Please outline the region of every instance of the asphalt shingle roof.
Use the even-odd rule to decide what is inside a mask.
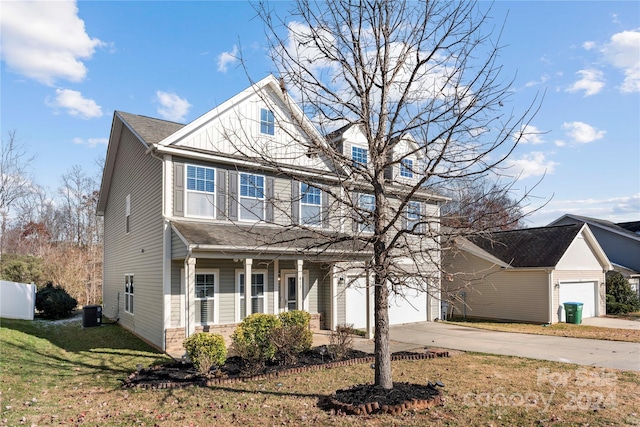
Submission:
[[[573,225],[556,226],[525,229],[491,233],[487,235],[470,236],[468,240],[492,255],[515,267],[554,267],[559,261],[583,226],[583,224],[571,224]]]
[[[173,221],[172,223],[176,230],[187,240],[190,245],[198,245],[207,247],[232,248],[242,251],[249,249],[255,252],[272,253],[294,253],[300,255],[311,255],[315,257],[323,254],[333,259],[352,260],[359,256],[370,257],[370,253],[363,244],[346,235],[320,230],[318,231],[279,227],[180,221]]]
[[[148,144],[155,144],[161,141],[170,135],[176,132],[186,125],[159,119],[119,111],[117,112],[122,118],[131,128],[136,133]]]

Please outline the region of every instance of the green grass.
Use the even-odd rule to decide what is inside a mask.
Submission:
[[[449,358],[429,360],[393,362],[394,381],[423,383],[430,379],[445,382],[445,405],[422,411],[410,411],[398,416],[384,415],[363,417],[335,416],[319,408],[318,401],[338,389],[373,381],[373,372],[367,364],[283,376],[275,379],[227,384],[215,387],[160,390],[121,389],[121,381],[140,365],[146,366],[169,360],[117,325],[82,329],[79,320],[68,322],[29,321],[0,319],[0,426],[45,425],[153,426],[226,425],[412,426],[433,425],[640,425],[640,373],[601,369],[537,360],[472,353],[459,353]],[[581,385],[578,379],[603,377],[614,378],[607,383]],[[583,393],[581,402],[574,399]],[[520,399],[524,396],[531,399],[526,402]],[[558,384],[560,378],[567,380]]]

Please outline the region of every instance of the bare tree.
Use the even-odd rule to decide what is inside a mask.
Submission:
[[[372,255],[365,270],[373,277],[375,332],[375,384],[386,389],[393,388],[389,342],[389,321],[388,308],[390,293],[402,295],[411,288],[434,293],[433,286],[439,286],[440,242],[445,234],[439,223],[438,208],[423,212],[412,211],[412,200],[442,200],[437,190],[450,180],[472,179],[494,173],[513,151],[522,136],[517,131],[528,123],[534,113],[535,99],[529,109],[517,115],[507,107],[511,96],[509,80],[502,80],[498,63],[499,46],[492,30],[484,31],[489,21],[489,12],[474,2],[402,1],[361,1],[337,0],[322,2],[298,0],[286,20],[280,20],[264,2],[255,7],[266,26],[271,56],[281,80],[281,88],[290,111],[302,111],[317,127],[311,130],[305,117],[297,114],[276,118],[280,131],[289,133],[290,144],[304,147],[305,152],[333,165],[339,181],[323,184],[318,176],[302,176],[281,165],[296,158],[276,157],[257,142],[250,151],[239,147],[241,153],[309,185],[320,186],[335,201],[335,205],[358,225],[349,233],[324,234],[323,244],[328,248],[350,241],[369,249]],[[340,145],[340,130],[355,127],[364,136],[368,153],[364,161],[356,161]],[[414,180],[401,180],[392,172],[404,169]],[[367,204],[353,194],[367,194]],[[292,220],[290,227],[305,228]],[[272,97],[265,100],[277,107]]]
[[[442,225],[454,230],[459,234],[466,232],[472,234],[477,232],[514,230],[524,226],[523,200],[510,194],[511,186],[501,185],[499,181],[493,181],[484,176],[474,179],[455,180],[448,188],[443,190],[451,200],[442,207]]]
[[[0,257],[2,256],[4,248],[4,238],[8,223],[11,208],[21,199],[27,197],[32,190],[31,181],[28,174],[28,169],[33,158],[19,142],[16,136],[16,130],[9,131],[6,138],[2,138],[0,146],[0,242]]]

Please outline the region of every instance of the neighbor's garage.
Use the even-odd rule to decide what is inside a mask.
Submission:
[[[582,318],[593,317],[597,315],[596,310],[597,282],[585,281],[587,282],[559,282],[559,303],[561,308],[561,322],[565,322],[565,312],[563,306],[564,303],[569,302],[579,302],[583,303]]]
[[[427,321],[427,294],[413,289],[408,289],[404,298],[400,296],[389,295],[389,317],[391,325],[397,324]],[[353,324],[353,328],[366,328],[366,280],[363,278],[352,278],[349,279],[349,286],[345,290],[346,324]]]

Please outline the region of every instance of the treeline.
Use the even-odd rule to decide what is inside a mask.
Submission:
[[[89,176],[81,166],[74,166],[61,177],[59,186],[53,192],[34,183],[29,174],[32,159],[23,146],[18,143],[15,132],[10,132],[2,141],[0,152],[0,277],[5,280],[36,284],[39,290],[49,282],[62,287],[81,305],[99,303],[102,295],[102,272],[103,230],[102,218],[95,214],[99,193],[99,177]]]

